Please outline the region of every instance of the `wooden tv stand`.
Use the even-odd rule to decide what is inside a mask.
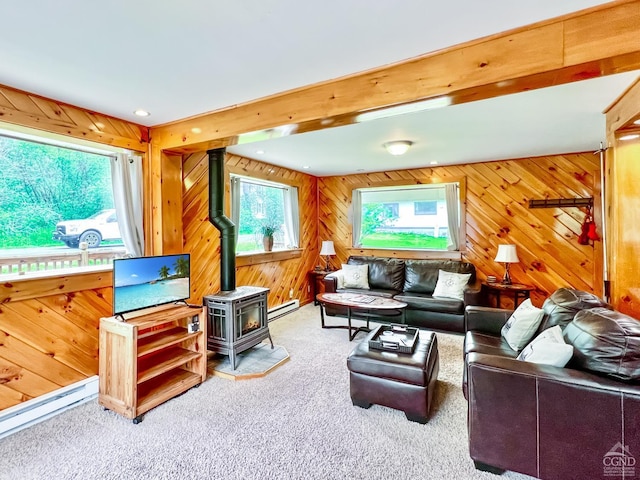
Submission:
[[[145,412],[201,383],[206,379],[207,365],[206,336],[206,309],[172,305],[157,308],[123,321],[110,317],[100,318],[99,351],[99,404],[122,415],[137,424]],[[198,331],[189,334],[187,325],[198,315],[200,327]]]

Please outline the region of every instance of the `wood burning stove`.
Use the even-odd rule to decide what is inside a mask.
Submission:
[[[204,296],[203,301],[207,309],[207,349],[228,356],[232,367],[235,371],[236,363],[236,354],[246,350],[256,345],[266,338],[268,338],[273,349],[273,344],[268,327],[267,308],[267,300],[268,288],[251,286],[242,286],[230,291],[222,291],[212,295]]]
[[[268,327],[267,308],[267,300],[268,288],[251,286],[236,287],[235,278],[235,225],[224,213],[224,164],[225,148],[220,148],[207,151],[209,158],[209,220],[220,232],[220,258],[221,292],[203,297],[204,305],[207,309],[207,350],[229,356],[232,367],[235,371],[236,354],[246,350],[256,345],[268,337],[273,350],[273,344]]]

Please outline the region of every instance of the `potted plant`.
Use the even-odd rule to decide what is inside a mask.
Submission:
[[[261,230],[263,237],[263,242],[264,248],[266,252],[272,251],[274,240],[273,236],[278,229],[275,225],[266,224],[261,226]]]

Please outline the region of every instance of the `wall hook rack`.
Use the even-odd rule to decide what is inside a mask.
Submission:
[[[555,208],[578,207],[593,207],[593,197],[588,197],[586,198],[567,198],[551,199],[533,200],[529,200],[529,208]]]

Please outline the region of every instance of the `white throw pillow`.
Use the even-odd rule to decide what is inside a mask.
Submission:
[[[533,306],[530,299],[527,299],[519,305],[502,328],[501,332],[502,336],[513,350],[519,351],[531,340],[543,318],[544,312],[542,309]]]
[[[561,327],[557,325],[547,329],[541,333],[523,349],[517,358],[520,360],[533,363],[553,365],[559,367],[564,367],[569,361],[573,354],[573,346],[565,343],[563,336]]]
[[[461,300],[464,300],[464,291],[472,274],[461,274],[439,270],[437,282],[432,297],[442,297],[453,298]]]
[[[368,265],[354,265],[342,264],[343,284],[344,288],[350,288],[369,289],[368,276]]]

